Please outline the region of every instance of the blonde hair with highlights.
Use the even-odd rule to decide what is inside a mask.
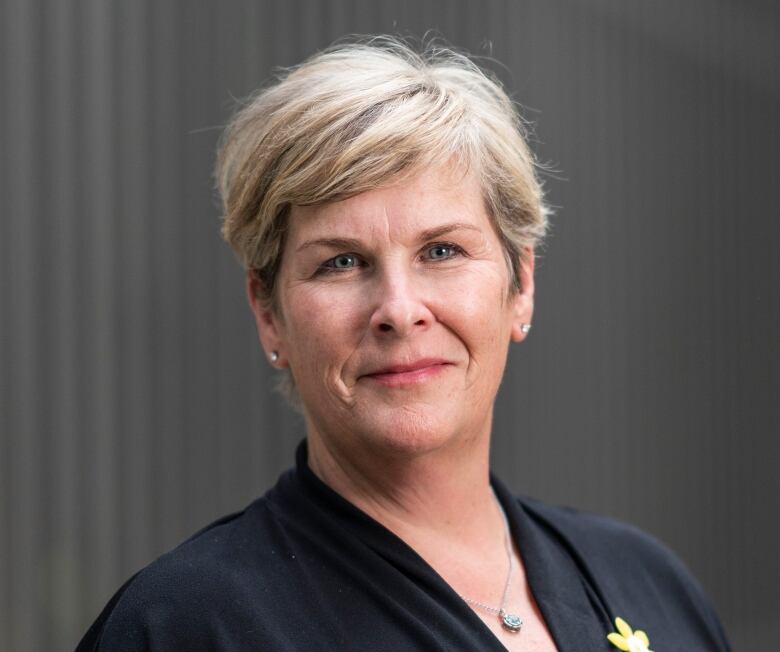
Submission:
[[[483,190],[485,204],[502,241],[515,288],[520,286],[520,261],[529,247],[537,246],[546,231],[547,212],[534,158],[525,140],[525,126],[499,82],[463,54],[435,45],[417,51],[400,39],[385,36],[353,39],[330,47],[287,71],[277,82],[261,90],[240,109],[226,129],[220,145],[216,174],[224,211],[222,233],[246,268],[256,271],[271,301],[283,249],[290,206],[316,205],[347,198],[398,181],[429,166],[453,161],[476,173]]]

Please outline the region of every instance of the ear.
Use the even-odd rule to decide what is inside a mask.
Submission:
[[[524,324],[530,327],[532,322],[534,303],[534,248],[527,248],[520,262],[520,271],[521,289],[516,292],[512,299],[514,313],[511,332],[511,338],[513,342],[521,342],[526,338],[528,333],[523,331]]]
[[[266,356],[272,366],[279,368],[287,366],[287,359],[284,344],[282,321],[265,299],[267,295],[262,282],[253,270],[248,270],[246,274],[246,291],[249,304],[255,319],[259,339]],[[270,358],[274,351],[278,357],[275,361]]]

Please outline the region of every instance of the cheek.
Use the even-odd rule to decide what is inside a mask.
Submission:
[[[507,297],[506,278],[492,270],[483,270],[475,273],[466,278],[462,278],[439,289],[437,302],[442,319],[456,331],[461,333],[468,346],[483,349],[492,346],[501,349],[497,345],[509,338],[511,329],[511,314]]]
[[[288,329],[288,343],[292,359],[308,367],[316,363],[317,366],[327,366],[338,361],[353,340],[352,336],[357,330],[357,326],[361,319],[360,308],[365,302],[357,301],[347,291],[335,292],[328,288],[302,289],[290,293],[285,312]]]

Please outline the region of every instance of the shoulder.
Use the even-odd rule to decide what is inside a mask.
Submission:
[[[157,559],[132,577],[117,591],[79,645],[78,650],[198,649],[219,642],[214,638],[241,622],[225,623],[242,620],[242,611],[234,607],[243,601],[250,602],[253,593],[261,587],[262,579],[246,569],[259,573],[264,555],[274,554],[273,546],[264,545],[263,539],[268,533],[267,523],[271,518],[262,498],[242,511],[222,518],[203,529],[175,548]]]
[[[538,522],[548,528],[552,528],[576,549],[589,552],[588,559],[595,560],[601,559],[614,565],[631,564],[651,564],[688,573],[675,554],[662,542],[639,528],[614,518],[563,506],[551,505],[526,497],[519,499],[526,511]]]
[[[672,550],[658,539],[639,528],[614,518],[568,507],[549,505],[534,499],[522,498],[520,502],[531,517],[544,527],[555,531],[562,543],[591,567],[602,571],[599,575],[618,581],[630,576],[636,581],[645,575],[657,581],[662,578],[673,583],[689,585],[691,589],[697,589],[698,585],[684,564]]]
[[[682,560],[664,543],[637,527],[613,518],[565,507],[548,505],[534,499],[518,499],[527,514],[540,526],[548,530],[576,561],[582,570],[600,590],[617,611],[615,615],[626,614],[642,605],[651,611],[656,610],[666,615],[676,614],[684,627],[691,627],[703,633],[712,649],[728,649],[726,638],[714,608],[708,596]]]

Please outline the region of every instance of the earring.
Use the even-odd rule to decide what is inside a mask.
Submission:
[[[531,324],[529,323],[522,323],[520,327],[521,331],[523,334],[527,334],[531,329]]]
[[[273,363],[277,362],[279,358],[278,352],[276,351],[271,351],[269,355],[270,361]]]

